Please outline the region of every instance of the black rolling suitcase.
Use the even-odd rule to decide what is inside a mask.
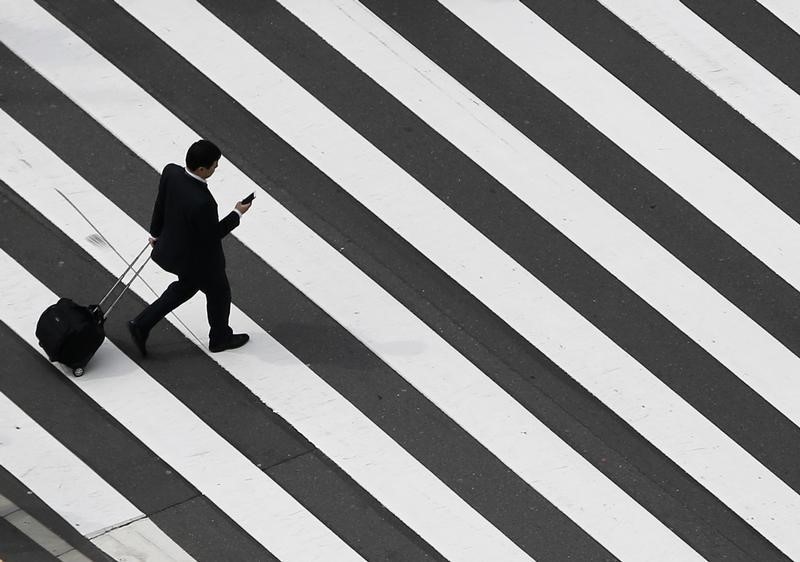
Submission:
[[[40,345],[45,351],[50,362],[61,362],[72,369],[75,376],[81,376],[86,366],[102,343],[105,337],[104,324],[104,315],[99,305],[82,306],[67,298],[61,298],[58,302],[47,308],[40,317],[35,332]]]
[[[56,303],[47,308],[40,317],[37,324],[35,335],[51,362],[59,362],[73,370],[73,375],[77,377],[82,376],[87,365],[105,339],[104,323],[111,311],[143,269],[150,257],[139,267],[106,312],[102,311],[102,306],[150,244],[147,245],[127,268],[100,302],[95,305],[82,306],[67,298],[62,298]]]

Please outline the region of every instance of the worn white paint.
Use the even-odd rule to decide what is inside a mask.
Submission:
[[[499,555],[504,560],[529,560],[528,556],[369,420],[234,306],[231,312],[231,325],[252,335],[246,348],[210,356],[301,432],[367,490],[446,557],[453,560],[480,561]],[[165,391],[124,355],[103,353],[103,347],[90,364],[90,374],[74,380],[83,390],[200,490],[281,560],[351,560],[357,555],[225,441],[201,423],[179,401]],[[0,112],[0,169],[5,182],[116,276],[126,268],[109,248],[100,248],[88,241],[91,229],[53,189],[57,187],[67,194],[123,255],[135,256],[147,232],[92,187],[5,113]],[[207,330],[206,309],[202,294],[180,307],[180,317],[195,334]],[[143,270],[144,279],[160,293],[174,278],[151,263]],[[131,287],[149,303],[155,298],[140,280]],[[26,289],[23,285],[17,290],[19,302]],[[45,308],[41,301],[33,306],[34,311]],[[185,326],[177,327],[191,337]]]
[[[233,201],[249,191],[259,191],[257,202],[235,234],[352,333],[535,488],[592,533],[615,533],[621,537],[632,529],[647,537],[668,534],[652,517],[566,445],[405,308],[262,191],[253,182],[226,162],[212,179],[212,190],[220,201]],[[112,66],[84,46],[77,38],[46,18],[37,16],[12,43],[19,54],[154,167],[160,167],[169,153],[175,159],[182,157],[183,147],[198,137]],[[59,41],[65,60],[55,61],[35,48],[37,28],[43,34],[38,41]],[[389,507],[414,529],[413,518]],[[132,115],[128,106],[115,104],[121,97],[138,109]],[[308,437],[309,433],[290,416],[284,416]],[[355,457],[342,466],[352,474]],[[86,80],[93,75],[101,79],[88,87]],[[179,149],[170,143],[179,138]],[[108,95],[96,95],[98,87]],[[66,73],[61,63],[70,65]]]
[[[800,288],[800,263],[794,258],[800,251],[800,226],[728,168],[600,66],[570,43],[533,13],[516,1],[494,3],[477,0],[439,0],[451,11],[628,153],[795,287]]]
[[[361,560],[347,546],[257,467],[250,462],[106,339],[87,369],[92,374],[73,379],[70,369],[63,368],[67,378],[135,435],[264,546],[282,559],[302,561],[321,558],[334,552],[344,560]],[[39,313],[59,298],[3,252],[0,256],[0,319],[43,356],[34,334]],[[101,542],[116,545],[115,551],[120,551],[128,545],[147,542],[144,537],[156,536],[151,525],[139,525],[140,533],[121,531]],[[31,470],[45,470],[58,464],[45,458],[23,457],[14,453],[6,460],[31,462]],[[52,492],[40,495],[51,505],[51,501],[58,505],[58,491],[69,474],[57,475]],[[90,505],[76,504],[71,512],[69,506],[63,510],[77,517],[98,517]],[[7,132],[15,131],[4,112],[0,118],[3,144],[9,141]],[[77,485],[72,494],[88,498],[93,498],[93,487]],[[38,169],[41,162],[29,149],[25,154]],[[7,174],[4,161],[4,180],[14,181],[16,176]],[[119,263],[118,258],[105,249],[109,259]],[[52,190],[39,189],[41,194],[57,195]],[[76,225],[83,235],[89,233],[85,228]],[[48,215],[47,204],[39,209]],[[167,547],[165,554],[178,551]]]
[[[800,4],[795,0],[756,0],[781,20],[788,26],[793,29],[796,33],[800,34]]]
[[[755,125],[779,143],[796,157],[800,157],[800,96],[793,90],[678,0],[660,0],[649,2],[633,0],[598,0],[608,9]],[[797,2],[793,2],[795,18],[798,11]]]
[[[123,0],[122,5],[305,156],[551,357],[655,444],[673,458],[755,526],[785,548],[800,548],[792,536],[797,524],[798,495],[748,455],[575,312],[355,132],[222,24],[195,3],[177,2],[171,4],[172,21],[184,21],[184,26],[167,25],[156,2]],[[568,513],[614,553],[633,555],[644,541],[661,544],[666,556],[690,556],[681,542],[659,532],[658,524],[648,528],[647,533],[621,533],[604,512],[605,527],[598,513],[587,515],[586,505]],[[798,389],[788,378],[760,377],[739,365],[736,371],[784,411],[797,415],[798,404],[786,397]],[[798,367],[800,363],[781,346],[771,346],[779,358],[765,357],[775,365]],[[747,343],[735,331],[728,342],[730,348]],[[734,356],[746,367],[757,367],[745,353]],[[200,47],[193,38],[196,29],[203,29],[206,39]],[[757,343],[770,342],[769,336],[752,330],[746,335],[761,338]],[[654,284],[649,270],[631,271]],[[559,188],[567,193],[576,186],[557,181]],[[243,62],[235,67],[223,63],[232,57]],[[591,220],[593,216],[577,214],[572,220]],[[781,519],[774,521],[776,505],[780,505]],[[493,6],[502,12],[507,3]],[[556,493],[554,503],[563,508]],[[536,45],[544,54],[546,45]],[[619,520],[629,519],[631,510]],[[459,7],[476,4],[464,1]],[[726,314],[736,310],[726,306]]]
[[[83,535],[92,538],[112,528],[145,516],[65,447],[43,429],[21,409],[4,395],[0,394],[0,458],[4,467]],[[30,275],[18,266],[13,270],[6,266],[12,260],[1,250],[4,282],[17,282],[24,288],[23,282],[30,281]],[[44,295],[52,300],[53,294]],[[4,316],[3,321],[9,323]]]
[[[157,553],[152,558],[153,562],[177,562],[187,560],[194,560],[175,544],[164,544],[154,541],[154,537],[158,536],[159,530],[150,519],[140,519],[129,524],[115,529],[96,538],[93,542],[104,551],[117,560],[128,562],[139,562],[145,560],[141,554],[157,549]]]
[[[728,232],[742,241],[750,235],[759,237],[768,251],[778,253],[786,266],[800,275],[800,264],[787,249],[800,242],[800,227],[742,180],[521,4],[511,1],[490,9],[481,1],[449,2],[442,3],[497,47],[655,173],[693,203],[702,202],[720,211],[706,214],[724,229],[727,215],[743,236]],[[594,195],[586,186],[548,159],[537,158],[525,174],[520,163],[518,173],[504,171],[502,161],[495,156],[490,170],[506,185],[632,289],[790,419],[800,426],[800,385],[793,373],[800,372],[800,360],[777,340],[646,235]],[[503,138],[515,147],[520,146],[519,136],[505,127]],[[483,113],[480,121],[490,123],[492,131],[502,127]],[[638,3],[642,10],[665,2]],[[537,154],[519,151],[521,160]],[[532,186],[531,177],[543,179]]]
[[[63,445],[48,433],[6,396],[0,393],[0,464],[78,531],[116,560],[124,561],[129,553],[136,552],[142,562],[161,562],[161,552],[173,552],[175,561],[189,561],[193,560],[134,506]],[[3,285],[13,284],[17,286],[16,297],[25,289],[33,302],[51,302],[56,298],[4,252],[0,249],[0,272]],[[114,551],[105,549],[105,535],[116,536],[117,529],[133,522],[145,522],[150,528],[146,545],[125,536],[118,537]],[[0,319],[14,330],[22,324],[29,329],[28,315],[18,308],[9,310],[4,303],[0,305]],[[9,515],[24,514],[18,510]]]
[[[54,556],[57,557],[73,549],[66,541],[53,532],[27,512],[22,510],[18,510],[3,519],[29,538],[33,542]]]

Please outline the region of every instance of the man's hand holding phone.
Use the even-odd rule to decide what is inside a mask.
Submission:
[[[248,211],[251,206],[252,202],[255,197],[255,193],[253,192],[241,201],[237,203],[235,207],[237,211],[243,214]]]

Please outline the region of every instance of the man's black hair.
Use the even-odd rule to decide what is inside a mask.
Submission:
[[[220,159],[221,155],[221,151],[215,144],[208,140],[202,139],[192,144],[188,150],[186,156],[186,166],[191,172],[200,167],[210,168],[214,162]]]

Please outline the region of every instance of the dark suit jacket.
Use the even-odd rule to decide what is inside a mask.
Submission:
[[[219,221],[217,205],[206,184],[190,176],[183,167],[169,163],[162,172],[150,229],[151,236],[157,238],[152,254],[153,260],[164,269],[181,277],[191,277],[200,279],[225,269],[225,261],[221,239],[240,223],[240,216],[233,211]]]

